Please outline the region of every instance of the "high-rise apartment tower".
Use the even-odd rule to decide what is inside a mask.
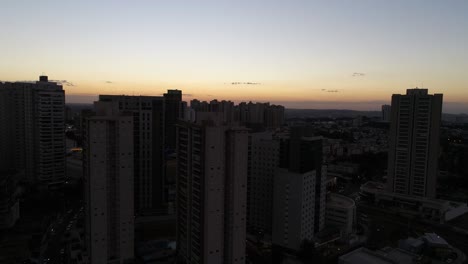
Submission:
[[[436,196],[436,179],[438,171],[439,143],[440,127],[443,95],[439,94],[429,95],[427,89],[419,89],[408,89],[406,95],[395,94],[392,98],[392,109],[389,145],[387,191],[389,191],[401,194],[435,198]]]
[[[110,102],[98,102],[96,105],[97,115],[86,119],[85,123],[84,144],[84,172],[85,220],[85,241],[86,251],[89,258],[89,263],[132,263],[134,256],[134,204],[133,200],[134,166],[134,145],[133,139],[134,121],[132,113],[113,112]]]
[[[180,262],[193,264],[202,263],[206,264],[217,263],[245,263],[246,233],[247,173],[248,131],[244,128],[227,125],[223,123],[223,113],[211,113],[197,112],[196,122],[182,122],[177,129],[177,157],[178,161],[177,178],[177,252]]]
[[[9,167],[24,172],[24,180],[33,183],[37,183],[49,186],[63,183],[66,177],[65,162],[65,93],[61,85],[54,82],[49,82],[47,76],[41,76],[38,82],[28,82],[0,83],[0,167]]]

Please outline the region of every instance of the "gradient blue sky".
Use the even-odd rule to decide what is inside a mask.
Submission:
[[[433,93],[444,93],[445,112],[468,112],[468,1],[397,0],[287,1],[176,1],[101,1],[3,0],[1,6],[0,26],[1,40],[0,81],[34,80],[44,71],[50,79],[70,81],[75,86],[66,86],[68,102],[89,102],[99,93],[157,95],[170,88],[182,89],[186,98],[246,100],[281,102],[287,106],[305,108],[334,108],[377,109],[380,103],[389,102],[392,93],[403,93],[408,87],[425,86]],[[231,85],[232,82],[255,82],[259,85]],[[352,77],[354,72],[365,75]]]

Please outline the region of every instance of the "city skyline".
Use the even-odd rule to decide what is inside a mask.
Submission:
[[[468,263],[468,51],[468,0],[338,0],[332,1],[282,0],[140,0],[24,1],[6,0],[2,2],[0,80],[0,263],[87,264],[265,264]]]
[[[1,45],[6,57],[0,63],[1,81],[33,80],[42,72],[61,82],[67,91],[67,102],[90,103],[101,94],[159,95],[168,89],[184,90],[186,100],[196,98],[203,100],[215,99],[268,101],[292,108],[335,108],[365,110],[378,110],[381,104],[389,103],[388,94],[401,93],[412,87],[423,87],[445,95],[445,113],[468,113],[466,88],[468,81],[463,72],[468,66],[468,55],[464,52],[468,39],[463,33],[468,24],[464,11],[468,6],[465,1],[453,1],[449,4],[435,1],[349,2],[340,1],[332,3],[299,1],[292,4],[277,1],[233,2],[223,1],[194,3],[142,2],[136,3],[112,2],[112,12],[108,11],[109,1],[70,3],[47,1],[26,4],[12,1],[5,4],[5,16],[1,17],[0,31],[10,36]],[[30,45],[29,39],[35,39],[35,45]]]

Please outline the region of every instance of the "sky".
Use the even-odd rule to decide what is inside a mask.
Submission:
[[[468,112],[468,14],[468,0],[437,1],[429,0],[331,0],[324,1],[268,0],[205,1],[201,0],[144,0],[127,1],[111,0],[90,1],[46,0],[2,0],[0,22],[0,81],[36,80],[40,74],[47,74],[51,80],[62,80],[69,103],[92,102],[100,94],[159,95],[170,89],[182,89],[186,101],[196,98],[201,100],[266,101],[296,108],[320,108],[376,110],[384,103],[389,103],[392,93],[404,93],[409,87],[425,87],[432,93],[444,93],[444,112]]]

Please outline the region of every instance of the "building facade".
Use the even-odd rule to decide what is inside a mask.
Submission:
[[[85,239],[86,251],[89,258],[89,263],[133,263],[134,253],[134,187],[134,147],[133,140],[134,120],[132,115],[122,115],[117,112],[111,113],[109,103],[107,110],[99,109],[96,116],[90,117],[85,121],[84,160],[85,212]]]
[[[247,173],[248,131],[244,128],[234,127],[224,124],[222,113],[201,113],[197,113],[196,122],[181,122],[177,129],[177,157],[178,161],[177,176],[177,250],[178,258],[181,263],[193,264],[202,263],[245,263],[246,235]]]
[[[316,187],[318,183],[317,179],[325,181],[323,174],[325,167],[321,170],[314,170],[303,173],[297,173],[289,171],[285,169],[279,169],[275,178],[274,186],[273,209],[273,225],[272,240],[273,244],[289,249],[295,250],[299,250],[302,242],[306,240],[312,241],[318,231],[323,229],[325,221],[325,207],[321,210],[316,210],[316,204],[322,202],[316,199]]]
[[[442,94],[429,95],[427,89],[419,89],[408,89],[406,95],[395,94],[392,98],[392,109],[389,145],[388,171],[387,190],[395,193],[435,198],[436,196],[436,178],[438,170],[439,144],[440,127],[442,108]]]
[[[271,235],[272,230],[273,208],[273,190],[275,174],[279,164],[279,142],[273,138],[273,133],[269,132],[250,133],[249,150],[248,192],[248,210],[247,227],[250,232],[259,232]]]
[[[164,156],[165,142],[165,101],[164,97],[156,96],[139,96],[99,95],[99,102],[111,102],[112,108],[114,112],[131,112],[133,117],[134,125],[132,138],[134,143],[134,165],[135,209],[137,214],[157,214],[162,211],[166,196],[165,185],[165,168],[164,164],[165,160]]]

